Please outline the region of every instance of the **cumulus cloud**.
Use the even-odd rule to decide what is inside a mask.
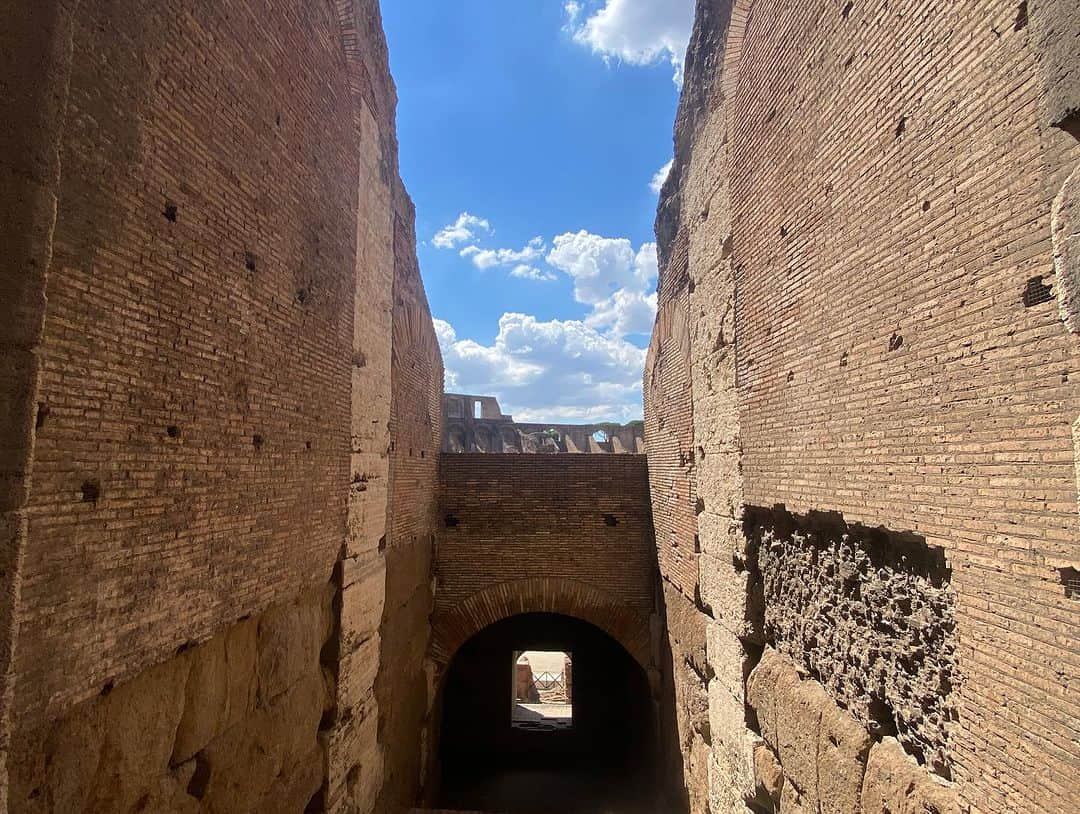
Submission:
[[[546,247],[541,237],[534,237],[526,246],[519,250],[503,249],[483,249],[475,245],[467,246],[459,251],[461,257],[469,259],[478,268],[482,270],[498,267],[511,267],[531,263],[538,260],[542,257]]]
[[[569,2],[564,5],[568,28],[575,41],[607,59],[618,59],[634,65],[649,65],[666,59],[675,69],[674,81],[681,86],[685,53],[691,32],[693,17],[693,0],[605,0],[604,4],[586,15],[581,2]]]
[[[576,233],[565,233],[554,238],[553,247],[547,256],[547,262],[573,279],[575,300],[584,304],[597,305],[609,299],[619,290],[644,292],[656,276],[656,248],[654,243],[645,243],[636,254],[627,238],[608,238],[582,230]]]
[[[454,223],[446,226],[434,235],[432,242],[435,247],[443,249],[451,249],[465,242],[476,240],[481,233],[490,233],[491,229],[489,221],[466,212],[462,212]]]
[[[630,420],[641,416],[641,380],[645,351],[617,336],[602,333],[579,320],[538,321],[535,316],[508,312],[500,318],[498,333],[492,345],[485,346],[468,339],[459,339],[451,325],[441,320],[434,321],[447,372],[447,388],[466,392],[497,393],[505,410],[513,413],[518,420],[569,421]]]
[[[673,166],[674,159],[671,159],[655,173],[650,182],[650,189],[653,194],[659,195],[662,190],[663,186],[667,179]]]

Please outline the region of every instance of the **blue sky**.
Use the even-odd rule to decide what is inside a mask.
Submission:
[[[398,123],[402,175],[416,204],[419,259],[446,365],[448,390],[493,395],[519,420],[552,422],[623,421],[641,417],[641,374],[655,310],[656,261],[653,228],[657,188],[670,158],[683,55],[692,22],[692,0],[385,0],[383,14],[399,98]]]

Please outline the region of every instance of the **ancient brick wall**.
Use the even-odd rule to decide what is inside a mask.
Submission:
[[[443,365],[415,255],[415,234],[411,206],[399,216],[395,228],[394,327],[393,331],[389,529],[385,546],[386,570],[386,598],[381,629],[380,667],[376,687],[380,713],[380,740],[386,767],[378,810],[394,814],[414,804],[423,785],[430,740],[427,733],[430,704],[424,661],[428,646],[433,599],[434,542],[438,518],[438,457],[442,424]]]
[[[644,664],[651,662],[649,624],[655,601],[653,538],[645,457],[638,455],[568,455],[533,456],[479,454],[442,455],[439,465],[441,523],[438,530],[433,655],[445,663],[461,643],[485,626],[515,612],[552,611],[578,616],[603,628]]]
[[[5,134],[42,142],[27,158],[39,162],[59,201],[54,229],[45,207],[30,230],[14,222],[37,274],[20,278],[41,284],[3,302],[8,324],[48,301],[38,353],[40,376],[5,351],[5,367],[20,375],[11,449],[33,450],[33,485],[26,508],[1,506],[24,562],[0,615],[19,625],[18,636],[2,635],[1,653],[14,652],[12,722],[20,748],[11,811],[149,807],[153,810],[374,810],[384,771],[375,685],[387,574],[386,539],[396,529],[431,527],[435,469],[413,477],[413,499],[401,500],[389,528],[392,436],[427,437],[429,459],[438,445],[441,366],[416,269],[411,205],[398,177],[392,85],[376,0],[307,4],[281,0],[104,3],[89,1],[46,5],[24,28],[37,34],[49,111],[67,113]],[[399,413],[391,423],[391,383],[413,375],[413,353],[422,356],[429,414]],[[393,309],[397,273],[412,305],[409,313]],[[311,605],[318,613],[273,610]],[[49,134],[60,161],[49,162]]]
[[[955,780],[950,793],[973,811],[1066,811],[1075,794],[1077,708],[1074,603],[1062,581],[1079,557],[1073,424],[1080,410],[1075,371],[1080,346],[1068,331],[1073,196],[1066,181],[1080,160],[1068,90],[1075,81],[1075,59],[1065,58],[1075,13],[1051,3],[994,2],[965,7],[925,0],[888,5],[858,2],[701,2],[676,134],[676,164],[660,205],[661,297],[649,365],[670,361],[675,309],[688,314],[692,387],[651,396],[646,374],[647,449],[660,475],[679,462],[664,434],[692,419],[695,457],[682,483],[694,483],[700,554],[695,583],[707,636],[713,810],[744,810],[741,799],[718,800],[723,787],[747,788],[758,733],[745,727],[745,675],[768,640],[806,671],[818,670],[829,696],[867,723],[870,717],[843,675],[866,681],[867,696],[887,698],[903,744],[930,769]],[[929,617],[909,630],[955,652],[955,675],[929,695],[914,663],[896,671],[846,662],[835,679],[821,665],[851,656],[813,633],[815,623],[852,609],[834,572],[802,573],[795,592],[783,588],[799,562],[826,569],[830,549],[839,572],[862,544],[875,555],[899,538],[911,541],[919,553],[850,588],[926,593],[917,561],[939,556],[948,591],[923,604]],[[824,549],[812,542],[813,524],[778,529],[771,511],[777,503],[805,518],[819,511],[839,514],[838,530]],[[672,525],[687,503],[672,477],[658,484],[653,478],[658,530]],[[696,643],[696,617],[670,611],[669,638]],[[673,587],[690,580],[658,535],[661,567]],[[895,630],[886,636],[900,658],[934,658]],[[758,568],[756,544],[763,534],[784,555]],[[745,507],[752,507],[763,524],[740,532]],[[684,766],[694,767],[693,738],[683,738]],[[855,545],[859,527],[883,529]],[[920,746],[917,729],[941,732]],[[856,626],[889,627],[868,618]]]

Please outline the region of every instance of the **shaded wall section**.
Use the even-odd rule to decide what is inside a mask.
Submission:
[[[646,437],[683,740],[683,758],[696,811],[707,791],[713,811],[775,807],[786,792],[788,807],[845,799],[875,812],[892,805],[888,790],[869,793],[859,783],[907,782],[904,760],[946,792],[945,810],[1063,812],[1077,793],[1075,658],[1076,615],[1066,578],[1079,556],[1074,431],[1080,400],[1075,372],[1080,347],[1069,332],[1072,200],[1068,179],[1080,157],[1069,123],[1075,60],[1063,59],[1075,15],[1052,3],[995,2],[972,8],[922,0],[894,4],[700,1],[675,136],[676,162],[662,197],[657,224],[661,257],[659,313],[646,372]],[[818,675],[831,702],[873,737],[871,753],[851,752],[852,780],[846,793],[823,799],[807,786],[806,753],[769,740],[747,702],[745,678],[766,645],[776,645],[804,683]],[[811,632],[850,624],[855,642],[879,636],[911,663],[897,670],[891,656],[862,662],[841,642]],[[859,609],[900,586],[913,611],[908,630]],[[826,707],[796,703],[810,690],[797,691],[785,711],[816,732]],[[781,781],[775,800],[761,791],[765,752],[775,758]],[[899,540],[912,548],[882,565]],[[709,723],[697,713],[706,687]],[[823,530],[817,512],[834,518]]]
[[[438,514],[438,454],[442,424],[443,366],[415,255],[415,233],[411,208],[398,218],[395,228],[394,328],[393,333],[390,472],[390,525],[385,543],[386,570],[386,598],[381,629],[380,665],[376,688],[380,712],[380,743],[384,752],[386,770],[378,810],[397,813],[415,803],[424,781],[430,740],[428,679],[424,661],[429,642],[434,583],[434,545]]]
[[[10,810],[111,810],[142,805],[154,810],[373,811],[384,771],[376,693],[388,533],[430,523],[431,508],[404,500],[389,525],[392,437],[427,437],[429,457],[437,447],[440,367],[416,271],[411,204],[398,176],[394,93],[376,0],[307,5],[269,0],[158,4],[88,1],[68,18],[46,3],[26,25],[41,104],[16,110],[4,138],[41,145],[26,155],[41,166],[18,171],[29,199],[14,185],[20,221],[7,222],[27,245],[30,289],[4,300],[5,324],[23,324],[48,301],[39,347],[31,330],[4,348],[4,369],[20,373],[12,415],[23,460],[12,470],[23,490],[30,463],[36,476],[24,511],[5,502],[5,554],[22,552],[22,591],[6,590],[2,652],[15,655],[6,690],[19,751]],[[412,353],[422,354],[428,411],[391,413],[391,383],[413,374]],[[47,222],[53,194],[58,202],[52,233]],[[410,307],[393,308],[397,288]],[[65,105],[68,47],[72,80]]]

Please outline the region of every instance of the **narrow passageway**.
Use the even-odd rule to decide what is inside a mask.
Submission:
[[[521,614],[491,625],[463,645],[449,667],[443,687],[439,761],[442,775],[437,805],[445,809],[527,814],[606,812],[613,814],[641,814],[657,811],[654,800],[658,786],[656,754],[656,712],[646,672],[613,638],[586,622],[558,613]],[[572,657],[572,711],[568,726],[529,729],[514,725],[521,692],[515,681],[522,651],[560,651]]]

